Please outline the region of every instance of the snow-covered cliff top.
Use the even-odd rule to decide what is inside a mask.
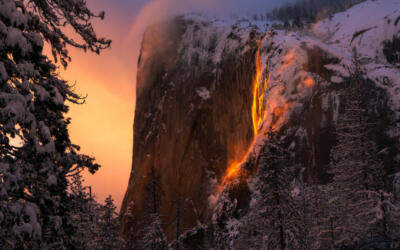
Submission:
[[[353,59],[353,49],[356,49],[368,78],[372,79],[377,85],[388,92],[392,103],[393,111],[398,112],[400,107],[400,71],[398,65],[389,63],[384,53],[384,41],[390,41],[396,36],[400,36],[400,1],[394,0],[370,0],[356,5],[344,12],[338,13],[311,25],[310,29],[306,28],[283,29],[279,22],[262,19],[255,20],[251,17],[232,18],[223,20],[203,15],[189,14],[182,17],[186,20],[192,21],[185,31],[181,50],[189,65],[193,63],[193,59],[205,63],[210,60],[218,65],[225,52],[237,51],[237,53],[243,53],[252,48],[249,35],[253,33],[257,38],[252,40],[261,39],[261,58],[262,70],[261,81],[267,81],[268,87],[264,89],[264,102],[265,112],[272,113],[278,107],[288,110],[288,100],[293,111],[298,110],[301,102],[294,101],[310,97],[314,84],[319,85],[340,84],[343,78],[349,76],[347,68],[351,66]],[[310,50],[316,47],[320,48],[333,63],[321,65],[331,72],[330,79],[323,79],[315,73],[303,66],[316,58],[310,58]],[[271,121],[264,121],[265,126],[271,126]],[[266,119],[272,119],[272,116],[265,115]],[[286,121],[282,120],[277,122],[282,124]],[[303,84],[299,86],[299,79]]]

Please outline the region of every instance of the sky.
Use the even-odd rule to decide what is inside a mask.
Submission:
[[[106,11],[105,20],[93,22],[96,34],[113,40],[111,49],[104,51],[99,55],[85,53],[81,50],[70,48],[72,61],[66,70],[60,69],[61,76],[70,82],[76,84],[76,92],[87,97],[84,105],[71,105],[71,109],[67,116],[73,118],[70,127],[70,134],[72,142],[81,146],[81,152],[94,157],[102,167],[94,176],[85,172],[84,177],[86,185],[90,185],[98,201],[103,201],[108,195],[112,195],[119,208],[126,190],[132,166],[131,166],[133,138],[133,126],[135,105],[136,67],[143,32],[148,25],[185,12],[198,11],[219,15],[226,15],[232,12],[239,11],[243,13],[275,7],[286,0],[147,0],[87,0],[88,7],[95,12]]]
[[[94,26],[97,34],[113,40],[111,49],[104,51],[99,55],[84,52],[77,49],[70,49],[72,60],[67,69],[61,71],[61,76],[70,82],[76,84],[76,92],[83,96],[87,96],[85,104],[81,105],[72,105],[68,116],[72,118],[72,122],[70,126],[70,134],[72,142],[81,146],[81,152],[93,156],[102,167],[95,175],[84,173],[85,185],[90,185],[98,201],[103,201],[110,193],[113,197],[117,206],[121,204],[131,170],[134,110],[135,106],[136,59],[139,51],[137,46],[129,46],[128,35],[135,16],[145,1],[141,0],[119,0],[115,1],[103,0],[88,0],[87,5],[95,12],[106,11],[106,18],[102,21],[96,21]]]

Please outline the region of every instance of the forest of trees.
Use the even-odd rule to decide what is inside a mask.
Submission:
[[[295,152],[289,149],[290,136],[281,131],[267,132],[258,156],[249,163],[257,167],[255,176],[251,177],[242,187],[240,180],[226,187],[221,194],[213,215],[212,223],[197,227],[181,235],[173,244],[171,249],[183,248],[190,249],[201,239],[203,249],[298,249],[302,250],[323,249],[400,249],[400,199],[399,173],[392,172],[385,168],[382,158],[382,150],[378,145],[375,131],[377,124],[371,117],[366,96],[368,80],[361,67],[361,62],[355,49],[352,65],[347,68],[349,76],[342,81],[340,89],[341,99],[339,116],[334,125],[334,134],[336,141],[330,152],[330,162],[327,171],[329,182],[322,184],[304,182],[303,167],[295,163]],[[251,194],[247,191],[250,186]]]
[[[86,186],[83,186],[83,180],[80,175],[76,175],[71,179],[70,191],[71,201],[69,211],[69,215],[71,219],[71,225],[74,229],[71,235],[72,246],[77,249],[102,249],[106,250],[119,249],[123,246],[124,242],[120,235],[120,219],[113,201],[112,197],[108,195],[103,204],[98,203],[92,195],[90,187]]]
[[[349,70],[349,77],[345,79],[342,94],[343,105],[336,126],[336,145],[332,148],[329,172],[331,179],[329,183],[322,185],[304,183],[293,158],[276,132],[269,132],[259,157],[257,173],[254,180],[254,203],[248,213],[237,221],[234,228],[231,223],[223,222],[225,217],[230,219],[234,204],[221,200],[223,209],[215,223],[218,232],[214,232],[217,245],[228,246],[235,249],[242,249],[249,247],[255,249],[392,249],[400,249],[400,203],[395,184],[387,182],[394,179],[385,170],[379,155],[379,150],[371,129],[375,125],[368,117],[363,99],[365,73],[361,70],[357,53],[354,52],[353,66]],[[219,232],[227,230],[223,235]]]
[[[270,20],[277,20],[283,22],[286,28],[291,27],[299,27],[308,26],[308,25],[339,12],[344,11],[355,5],[366,0],[300,0],[293,3],[288,3],[280,7],[275,9],[269,13],[264,16],[253,16],[257,19],[261,19],[266,18]]]
[[[292,183],[295,178],[295,165],[291,159],[291,153],[283,146],[276,133],[269,132],[260,153],[259,160],[269,167],[263,167],[258,170],[258,174],[259,178],[256,184],[256,188],[261,195],[257,199],[257,204],[254,209],[257,213],[250,214],[248,219],[246,228],[248,232],[241,233],[241,237],[245,240],[251,232],[260,237],[251,243],[246,241],[246,244],[250,244],[256,249],[306,249],[301,247],[299,221],[300,216],[297,212],[301,211],[296,207],[296,203],[291,194]]]
[[[91,209],[92,199],[88,199],[87,194],[81,190],[78,177],[84,169],[94,174],[99,167],[94,158],[81,154],[79,147],[70,141],[68,127],[70,120],[66,115],[69,109],[68,104],[84,102],[71,85],[60,77],[57,71],[59,65],[66,67],[71,60],[67,49],[73,47],[97,53],[110,47],[111,41],[104,38],[97,37],[91,22],[96,18],[103,18],[105,13],[95,14],[88,9],[84,0],[31,0],[27,1],[1,0],[0,5],[0,249],[72,249],[86,243],[82,241],[82,226],[89,221],[81,210]],[[114,216],[112,200],[108,199],[104,206],[100,206],[102,217],[97,217],[99,226],[108,226]],[[44,53],[45,44],[49,45],[52,53],[51,59]],[[67,35],[67,28],[69,34],[74,35],[74,40]]]
[[[178,190],[174,202],[175,212],[171,219],[176,233],[175,241],[168,245],[164,231],[163,216],[160,211],[163,194],[160,177],[153,166],[149,170],[143,209],[145,215],[141,218],[135,218],[136,203],[130,203],[124,215],[129,230],[124,240],[120,235],[120,219],[111,195],[101,204],[96,202],[89,187],[84,186],[82,171],[96,172],[100,167],[93,158],[80,153],[80,147],[71,142],[68,130],[70,119],[66,117],[71,103],[79,104],[84,102],[71,85],[60,77],[57,72],[58,66],[67,67],[70,60],[68,48],[73,47],[96,53],[110,47],[111,41],[97,36],[92,26],[92,21],[97,18],[104,19],[104,13],[95,14],[88,9],[85,0],[0,0],[0,249],[157,249],[181,249],[186,235],[181,223],[184,200]],[[229,196],[228,190],[223,192],[211,223],[192,230],[200,235],[205,248],[228,249],[234,244],[238,249],[357,249],[363,247],[386,249],[400,249],[400,196],[388,182],[388,175],[378,154],[379,150],[370,128],[374,125],[368,117],[363,99],[364,75],[355,52],[353,65],[342,92],[343,105],[335,130],[336,143],[330,152],[331,159],[328,172],[332,181],[323,185],[312,185],[302,181],[300,168],[278,132],[269,132],[260,151],[257,163],[257,172],[253,182],[254,197],[248,213],[238,215],[233,212],[235,204],[223,203]],[[267,17],[273,20],[280,20],[291,26],[301,26],[346,9],[363,0],[302,0],[272,11]],[[43,49],[46,43],[51,47],[52,57],[45,55]],[[387,49],[397,49],[397,40],[387,45]],[[78,40],[71,39],[66,32],[68,28]]]
[[[134,213],[135,205],[132,201],[128,207],[126,214],[125,214],[129,228],[126,245],[128,249],[162,250],[167,249],[167,241],[164,232],[163,224],[160,217],[160,213],[161,201],[163,194],[161,186],[160,176],[157,175],[153,166],[152,166],[149,173],[149,181],[145,187],[146,195],[146,199],[143,205],[143,209],[145,212],[144,218],[135,218]],[[177,230],[177,234],[179,237],[179,230]],[[179,221],[176,226],[179,227]]]

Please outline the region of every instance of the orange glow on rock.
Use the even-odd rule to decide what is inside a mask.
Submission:
[[[283,114],[287,113],[291,106],[291,104],[290,103],[286,103],[281,107],[279,107],[274,110],[274,115],[276,120],[277,120],[282,117]]]
[[[261,47],[261,40],[259,40],[256,58],[256,74],[255,78],[253,82],[253,95],[252,110],[252,114],[253,128],[254,136],[255,138],[258,133],[258,129],[260,125],[264,118],[263,102],[264,102],[263,96],[265,96],[263,94],[266,89],[268,85],[267,79],[265,79],[264,83],[262,86],[262,81],[261,76],[262,78],[261,59],[260,51]],[[261,95],[260,92],[260,86],[261,88]]]
[[[241,165],[241,163],[235,162],[228,167],[228,168],[224,177],[222,181],[222,185],[224,186],[228,184],[234,179],[239,176]]]
[[[224,188],[238,180],[238,177],[242,177],[246,178],[244,170],[242,172],[242,166],[246,161],[254,144],[256,143],[256,139],[259,132],[260,125],[264,120],[266,114],[264,104],[264,93],[267,89],[271,81],[271,75],[267,75],[264,80],[262,76],[261,53],[261,40],[259,40],[256,56],[256,72],[253,84],[253,97],[251,115],[252,115],[253,131],[254,136],[251,145],[245,155],[241,159],[240,161],[235,161],[229,164],[223,177],[218,187],[215,199],[213,199],[213,205],[215,206]],[[271,127],[263,132],[268,132],[269,129],[276,131],[282,124],[281,117],[291,108],[292,104],[285,102],[283,103],[271,103],[271,106],[276,106],[272,110],[271,114],[273,117],[273,124]],[[284,62],[279,71],[282,72],[295,61],[295,49],[288,51],[284,59]],[[312,87],[314,84],[314,79],[310,77],[303,77],[301,80],[305,86]]]
[[[275,109],[274,114],[277,118],[281,117],[282,115],[285,111],[283,107],[279,107]]]
[[[277,131],[282,127],[285,122],[285,115],[289,112],[293,105],[290,101],[284,100],[280,98],[278,92],[270,92],[269,95],[270,99],[264,108],[264,93],[268,88],[271,82],[271,74],[267,74],[263,80],[263,76],[261,58],[261,40],[259,40],[256,56],[256,73],[253,82],[253,95],[251,115],[252,115],[253,131],[254,136],[251,145],[245,155],[238,161],[228,164],[226,171],[218,186],[217,193],[214,200],[214,207],[225,187],[239,182],[247,178],[247,173],[242,167],[246,162],[253,149],[253,145],[257,145],[257,137],[260,128],[267,115],[270,116],[267,122],[271,124],[268,128],[264,128],[263,133],[268,133],[268,130]],[[286,70],[296,62],[296,49],[291,49],[285,55],[281,66],[279,69],[279,74]],[[312,88],[315,84],[314,78],[303,73],[300,79],[298,78],[295,80],[299,80],[298,89],[300,91],[307,87]]]
[[[315,84],[315,82],[313,78],[311,77],[303,77],[302,81],[304,85],[310,88],[314,86]]]
[[[279,68],[279,73],[281,73],[293,63],[295,59],[295,49],[293,49],[288,52],[287,53],[284,58],[284,61],[280,69]]]
[[[258,45],[256,57],[256,74],[253,83],[253,90],[252,113],[253,132],[254,136],[252,145],[258,133],[258,129],[261,123],[264,119],[264,109],[263,105],[264,99],[264,91],[268,88],[269,79],[262,80],[261,54],[261,38],[258,42]],[[241,175],[241,166],[247,158],[248,151],[243,157],[240,162],[236,162],[230,163],[218,188],[218,192],[217,197],[219,197],[220,193],[226,185],[230,184]]]

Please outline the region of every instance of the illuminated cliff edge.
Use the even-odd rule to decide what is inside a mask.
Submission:
[[[144,39],[139,67],[134,148],[133,171],[122,209],[123,213],[130,201],[134,201],[137,218],[145,214],[141,207],[146,195],[144,186],[149,180],[147,171],[153,167],[161,178],[161,183],[165,194],[162,199],[163,206],[160,212],[165,228],[169,240],[173,239],[176,231],[172,223],[176,214],[176,201],[178,196],[187,202],[183,205],[182,228],[191,228],[209,223],[220,192],[240,176],[242,167],[249,157],[255,157],[264,139],[264,133],[271,129],[289,131],[293,141],[288,148],[295,153],[296,160],[304,169],[304,177],[307,182],[324,183],[329,179],[325,173],[328,165],[330,148],[334,142],[332,127],[338,116],[340,104],[339,90],[346,73],[346,67],[351,64],[351,48],[343,52],[353,38],[355,32],[364,28],[362,22],[345,30],[347,19],[337,37],[325,33],[336,24],[335,18],[326,22],[315,24],[313,31],[317,33],[311,37],[306,34],[238,24],[229,25],[185,17],[174,21],[166,31],[150,29]],[[387,91],[394,112],[400,105],[395,89],[399,84],[399,73],[393,68],[390,75],[375,65],[380,64],[391,67],[378,58],[376,62],[365,65],[369,79],[379,79],[371,83]],[[392,37],[381,37],[378,30],[393,30],[383,16],[375,15],[379,27],[370,31],[374,36],[374,40],[364,38],[354,45],[363,54],[371,58],[376,57],[367,53],[377,53],[367,48]],[[379,81],[388,76],[393,85],[382,86]],[[371,99],[380,92],[371,88]],[[209,196],[214,196],[213,202],[209,202]],[[125,231],[130,226],[124,223]]]

